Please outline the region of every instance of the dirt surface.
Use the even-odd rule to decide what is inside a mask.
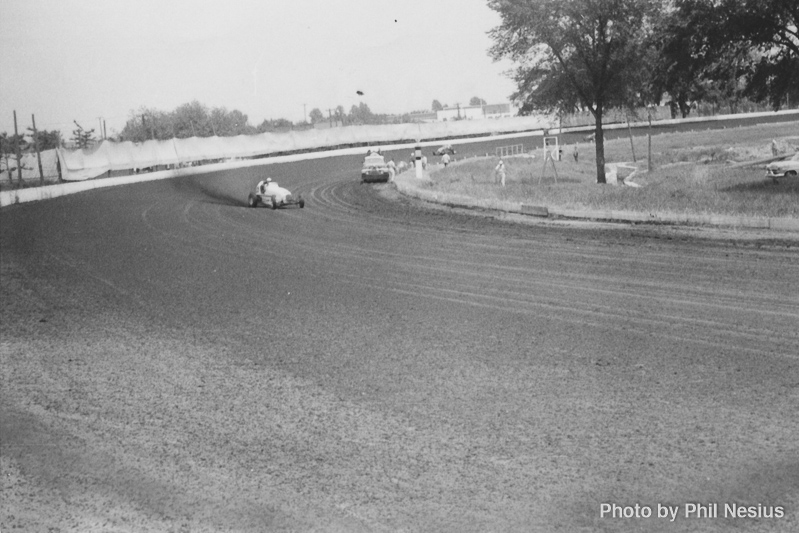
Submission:
[[[391,196],[390,186],[357,183],[358,157],[342,157],[268,168],[268,173],[308,201],[305,210],[246,209],[246,194],[265,172],[252,169],[98,191],[0,210],[0,362],[4,370],[0,398],[2,489],[0,527],[3,531],[719,531],[785,532],[799,530],[799,243],[786,236],[739,238],[617,225],[528,225],[434,209]],[[677,519],[602,517],[602,504],[679,507]],[[686,503],[718,503],[718,517],[685,517]],[[751,507],[761,518],[725,518],[725,503]]]

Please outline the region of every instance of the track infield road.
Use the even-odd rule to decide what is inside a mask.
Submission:
[[[799,531],[799,262],[797,243],[690,238],[663,229],[528,226],[443,212],[391,197],[389,186],[358,183],[359,156],[246,169],[102,190],[2,209],[0,388],[2,495],[0,527],[4,531],[425,531],[448,532],[567,531]],[[245,208],[247,192],[266,174],[307,199],[306,209]],[[619,514],[652,511],[651,518],[615,518],[603,512],[603,504],[620,506]],[[717,504],[718,517],[700,518],[698,505]],[[724,517],[732,504],[746,506],[745,517]],[[658,506],[676,508],[677,518],[657,518]]]

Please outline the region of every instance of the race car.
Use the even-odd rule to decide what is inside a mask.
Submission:
[[[383,156],[370,151],[370,154],[365,157],[361,173],[361,178],[362,182],[388,182],[391,176],[391,172]]]
[[[445,144],[440,147],[432,153],[437,156],[441,156],[445,154],[452,156],[457,153],[451,144]]]
[[[304,208],[305,202],[301,195],[294,196],[289,190],[279,186],[277,182],[272,181],[271,177],[258,183],[256,191],[249,194],[248,203],[248,207],[256,207],[261,203],[269,206],[273,209],[294,205],[298,205],[300,208]]]

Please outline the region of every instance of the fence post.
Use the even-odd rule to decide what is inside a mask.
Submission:
[[[625,117],[627,122],[629,138],[630,140],[631,149],[633,160],[633,162],[637,162],[635,152],[633,138],[631,130],[630,120],[629,116],[629,112],[625,109]]]
[[[15,153],[17,161],[18,181],[18,188],[22,188],[22,178],[21,159],[21,155],[19,145],[19,139],[17,121],[16,112],[14,109],[13,113],[14,121],[15,143]]]
[[[648,144],[647,170],[649,172],[653,171],[652,152],[651,137],[652,137],[651,133],[652,121],[651,112],[651,108],[648,108],[648,132],[647,136]]]
[[[35,117],[32,113],[32,123],[34,135],[34,145],[37,157],[38,165],[40,176],[40,185],[44,185],[44,180],[42,164],[38,144],[38,136],[36,127],[35,122]]]

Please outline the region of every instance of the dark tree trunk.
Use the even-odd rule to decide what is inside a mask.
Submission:
[[[595,143],[596,157],[597,183],[602,184],[606,184],[605,169],[604,140],[604,134],[602,126],[603,115],[603,111],[601,106],[598,105],[594,114],[595,118]]]

